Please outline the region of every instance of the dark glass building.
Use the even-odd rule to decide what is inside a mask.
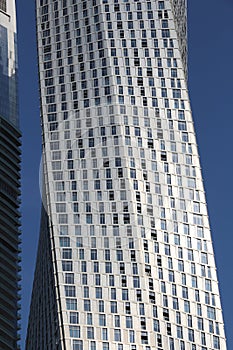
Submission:
[[[16,39],[16,23],[15,0],[1,0],[0,3],[0,350],[14,350],[18,348],[19,332],[19,326],[18,322],[20,318],[19,310],[20,306],[19,301],[20,297],[19,293],[20,269],[19,263],[20,225],[20,214],[19,210],[20,200],[20,136],[18,114],[17,87],[17,62]]]

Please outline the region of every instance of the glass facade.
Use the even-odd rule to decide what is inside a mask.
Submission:
[[[26,346],[28,350],[45,348],[81,350],[153,350],[157,349],[180,350],[195,350],[226,349],[225,339],[217,277],[198,153],[187,88],[187,72],[186,1],[126,1],[100,0],[84,1],[74,0],[54,1],[37,1],[37,29],[43,139],[43,217],[47,217],[47,228],[42,230],[36,267]],[[45,270],[50,273],[51,283],[46,283]],[[50,311],[55,322],[45,321]],[[38,292],[38,286],[43,289],[44,298]],[[38,309],[45,310],[38,316]]]
[[[19,305],[20,296],[19,292],[20,270],[19,262],[20,262],[19,252],[20,236],[20,214],[19,210],[20,200],[20,132],[18,128],[17,87],[16,80],[17,70],[16,47],[16,39],[15,6],[14,1],[8,1],[6,7],[6,1],[1,1],[0,4],[0,348],[6,350],[13,350],[18,349],[19,331],[20,327],[18,321],[20,320]]]

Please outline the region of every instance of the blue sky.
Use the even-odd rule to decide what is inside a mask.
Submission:
[[[189,15],[188,19],[189,35],[189,85],[192,108],[203,172],[204,182],[207,198],[219,279],[225,323],[229,349],[233,349],[233,304],[232,289],[233,285],[232,260],[233,236],[233,217],[232,208],[233,188],[232,184],[233,168],[233,139],[232,135],[233,125],[233,91],[232,87],[233,77],[233,47],[232,43],[233,33],[233,0],[227,0],[189,0]],[[22,0],[18,4],[18,40],[19,62],[19,84],[21,127],[23,133],[22,180],[22,228],[23,232],[22,257],[22,344],[24,344],[30,300],[39,229],[40,209],[39,178],[39,167],[41,148],[41,140],[37,69],[37,57],[35,39],[35,18],[34,1]]]

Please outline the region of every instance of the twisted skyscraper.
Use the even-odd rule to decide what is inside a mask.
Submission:
[[[37,0],[37,29],[43,148],[42,194],[43,202],[41,229],[27,337],[27,349],[108,350],[226,350],[226,346],[215,264],[199,160],[187,88],[186,0],[145,1],[119,0]]]

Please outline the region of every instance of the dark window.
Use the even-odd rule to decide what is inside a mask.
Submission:
[[[6,0],[0,0],[0,10],[1,10],[5,12],[6,12]],[[47,11],[47,6],[44,6],[42,9],[43,15],[44,13],[43,9],[46,9]]]

